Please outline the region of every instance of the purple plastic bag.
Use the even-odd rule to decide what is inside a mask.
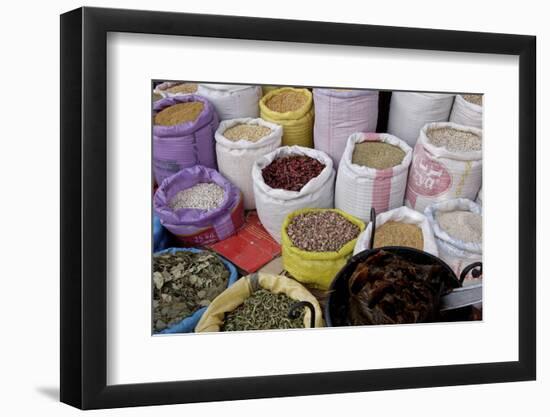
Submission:
[[[157,184],[161,184],[164,179],[184,168],[191,167],[199,164],[211,168],[217,169],[214,135],[219,123],[219,118],[212,104],[206,98],[196,95],[185,95],[162,99],[155,102],[153,108],[155,114],[167,107],[180,103],[201,101],[204,105],[204,109],[196,120],[172,126],[153,125],[153,170]]]
[[[226,238],[234,234],[244,223],[244,212],[242,195],[239,189],[215,170],[198,165],[193,167],[184,169],[165,179],[155,193],[153,200],[154,211],[161,220],[161,224],[186,245],[207,245]],[[176,210],[170,208],[169,203],[177,193],[193,186],[199,183],[214,183],[224,188],[224,198],[220,206],[212,210],[207,211],[199,209],[188,209],[184,208]]]

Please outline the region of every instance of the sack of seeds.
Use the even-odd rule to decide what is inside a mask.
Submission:
[[[412,149],[403,141],[392,135],[381,133],[354,133],[348,139],[346,147],[339,166],[335,191],[335,207],[344,211],[366,222],[370,220],[370,211],[373,206],[378,214],[402,206],[407,183],[408,172],[412,156]]]
[[[193,332],[197,324],[211,302],[227,288],[234,284],[238,278],[238,274],[234,265],[212,252],[193,248],[171,248],[154,253],[153,258],[153,281],[154,285],[153,302],[153,325],[154,333],[167,334]]]
[[[393,92],[391,97],[390,108],[388,123],[388,133],[394,135],[403,140],[413,148],[418,138],[420,131],[425,124],[435,122],[447,122],[449,118],[454,99],[454,94],[425,93],[409,92]]]
[[[153,207],[156,215],[160,218],[161,224],[179,240],[183,245],[207,245],[224,239],[234,234],[244,223],[244,212],[242,194],[239,189],[215,170],[199,165],[184,169],[163,181],[155,193],[153,200]]]
[[[267,122],[259,118],[255,119],[249,118],[241,118],[222,121],[215,135],[217,160],[219,172],[239,188],[243,192],[245,210],[255,209],[252,175],[252,166],[257,159],[271,152],[280,146],[283,130],[281,126]]]
[[[405,199],[405,205],[422,213],[428,205],[441,201],[457,198],[467,198],[473,201],[481,185],[482,175],[482,131],[476,128],[459,125],[448,123],[434,123],[428,124],[422,128],[418,142],[414,149]]]
[[[293,211],[306,207],[317,208],[332,208],[334,204],[334,187],[335,173],[331,158],[323,152],[298,146],[281,147],[255,161],[252,170],[253,187],[256,207],[259,218],[264,227],[277,242],[281,243],[281,227],[286,216]]]
[[[315,113],[314,130],[314,141],[315,149],[323,151],[331,157],[337,169],[348,139],[350,135],[356,132],[375,132],[377,127],[379,91],[367,90],[355,90],[323,89],[315,88],[313,93]]]
[[[195,94],[197,91],[197,84],[193,83],[177,82],[165,82],[155,86],[154,93],[158,94],[164,98],[190,94]]]
[[[449,265],[458,276],[467,265],[482,260],[482,213],[481,206],[468,199],[459,198],[435,203],[426,208],[425,214],[432,227],[439,252],[439,257]]]
[[[214,106],[221,120],[249,117],[256,118],[259,116],[259,110],[258,103],[262,95],[262,90],[260,86],[247,85],[199,84],[197,94],[207,98]]]
[[[289,310],[296,302],[305,301],[311,303],[314,309],[314,327],[324,327],[322,311],[318,301],[308,290],[299,283],[285,276],[257,273],[242,278],[213,300],[197,325],[194,332],[209,332],[305,328],[311,327],[311,313],[309,309],[305,308],[299,312],[298,317],[293,319],[289,318]]]
[[[359,235],[365,228],[365,224],[360,220],[338,209],[314,209],[306,208],[289,213],[282,226],[282,256],[284,269],[295,279],[307,285],[323,290],[327,290],[336,275],[352,255]]]
[[[267,121],[281,125],[283,129],[282,145],[286,146],[297,145],[310,148],[313,147],[313,124],[314,114],[312,93],[306,89],[299,89],[288,87],[283,87],[272,91],[263,96],[259,103],[261,118]]]
[[[155,102],[153,106],[154,114],[153,119],[153,170],[157,184],[161,184],[165,178],[176,173],[181,169],[194,166],[199,164],[211,168],[216,168],[216,160],[214,135],[219,123],[218,116],[211,103],[206,98],[191,94],[162,99]]]
[[[482,115],[483,111],[482,106],[482,95],[474,94],[466,94],[462,95],[456,95],[456,97],[451,112],[449,121],[456,124],[474,127],[481,129],[482,127]]]
[[[404,246],[422,250],[438,257],[438,249],[435,240],[433,231],[426,217],[422,214],[409,208],[403,206],[377,215],[376,218],[376,227],[374,243],[375,248],[387,246]],[[362,251],[370,248],[372,228],[372,223],[369,223],[365,230],[358,238],[354,251],[354,255]]]

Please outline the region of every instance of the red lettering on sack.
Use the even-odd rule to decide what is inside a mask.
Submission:
[[[416,150],[413,160],[409,178],[409,186],[412,191],[420,195],[432,197],[439,195],[448,190],[451,186],[452,179],[447,169],[443,164],[431,158],[420,145]]]

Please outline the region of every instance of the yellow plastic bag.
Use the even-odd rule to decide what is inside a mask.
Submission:
[[[224,320],[225,314],[232,311],[240,305],[256,290],[262,288],[270,291],[275,294],[282,293],[297,301],[308,301],[313,305],[315,312],[315,327],[324,327],[321,307],[316,299],[306,288],[296,281],[284,276],[260,273],[256,273],[242,278],[224,291],[213,300],[195,328],[195,332],[219,332]],[[304,324],[305,328],[310,327],[311,315],[310,310],[305,308]]]
[[[297,89],[290,87],[284,87],[271,91],[263,96],[259,103],[260,107],[260,115],[262,119],[283,126],[282,146],[289,146],[296,145],[313,148],[313,122],[314,118],[313,101],[312,93],[306,89]],[[294,91],[305,95],[307,99],[306,103],[299,110],[282,113],[277,112],[269,109],[266,104],[272,97],[286,91]]]
[[[287,216],[282,226],[282,249],[283,267],[287,271],[296,279],[301,282],[310,286],[324,290],[328,290],[332,281],[336,275],[352,255],[357,239],[356,238],[346,243],[339,251],[325,252],[313,252],[301,250],[293,245],[287,233],[287,228],[293,218],[300,214],[311,212],[328,211],[336,212],[358,226],[361,233],[365,228],[365,224],[360,220],[338,209],[317,209],[307,208],[294,211]]]
[[[277,86],[269,85],[265,85],[263,86],[262,87],[262,96],[264,96],[270,92],[275,90],[281,87]]]

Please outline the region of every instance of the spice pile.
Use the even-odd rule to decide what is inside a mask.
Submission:
[[[312,179],[318,176],[326,166],[316,159],[303,155],[299,156],[287,156],[275,159],[267,166],[262,171],[262,175],[265,183],[272,188],[277,189],[284,189],[290,191],[299,191]]]
[[[482,95],[480,94],[465,94],[461,96],[466,100],[466,101],[477,105],[482,106]]]
[[[198,102],[189,102],[179,103],[164,109],[155,115],[154,122],[156,125],[171,126],[196,120],[204,109],[204,103],[196,101]]]
[[[482,216],[478,214],[462,210],[455,210],[457,211],[439,212],[436,215],[436,219],[440,227],[453,238],[465,242],[481,243],[482,239]]]
[[[360,232],[360,228],[338,213],[328,210],[314,211],[300,214],[294,217],[289,224],[286,231],[293,245],[302,250],[318,252],[328,252],[340,250],[344,245],[358,236]]]
[[[288,315],[290,308],[296,301],[282,293],[276,294],[264,289],[259,289],[246,299],[242,304],[232,311],[226,314],[221,330],[226,331],[260,330],[279,329],[304,328],[304,311],[301,312],[298,317],[294,319],[290,319]]]
[[[448,127],[438,128],[427,130],[427,136],[430,143],[437,147],[443,147],[452,152],[458,152],[479,151],[482,147],[481,137],[478,135],[470,132]]]
[[[189,94],[195,93],[197,90],[197,84],[191,83],[183,83],[168,88],[163,91],[174,94],[178,93]]]
[[[233,141],[244,140],[255,142],[264,137],[270,134],[272,130],[267,127],[259,125],[245,124],[238,124],[230,128],[229,128],[223,132],[223,136],[228,139]]]
[[[422,251],[424,243],[422,231],[417,225],[393,221],[388,221],[376,229],[374,240],[374,248],[389,246],[402,246],[414,248]]]
[[[173,197],[169,204],[172,209],[176,210],[185,208],[189,209],[212,210],[218,207],[222,204],[224,197],[224,189],[220,186],[214,183],[199,183],[189,188],[181,191],[180,191]]]
[[[229,272],[219,257],[213,253],[205,251],[198,253],[186,251],[179,251],[172,254],[162,254],[153,256],[153,280],[154,284],[153,307],[153,326],[156,333],[179,322],[193,313],[200,308],[206,306],[228,286]]]
[[[349,304],[348,319],[351,325],[401,324],[406,323],[417,323],[433,321],[437,317],[440,291],[447,278],[440,265],[420,265],[407,260],[402,257],[381,250],[357,265],[348,282],[349,296]]]
[[[377,142],[365,141],[355,145],[352,157],[352,163],[355,164],[381,170],[393,167],[401,164],[405,156],[405,152],[397,146],[382,142]]]
[[[307,96],[301,92],[295,91],[286,91],[273,95],[265,104],[269,109],[276,112],[282,113],[299,110],[307,101]]]

